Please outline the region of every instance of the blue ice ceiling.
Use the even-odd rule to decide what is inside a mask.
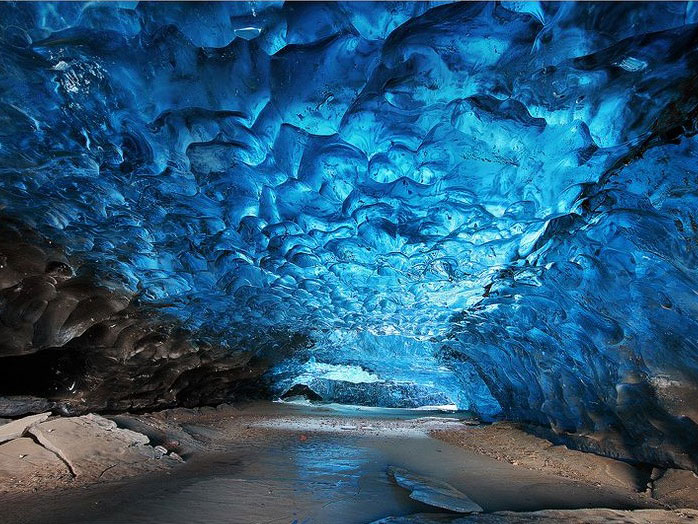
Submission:
[[[215,342],[233,345],[243,332],[263,336],[273,328],[311,334],[312,343],[272,372],[285,385],[296,375],[370,377],[395,385],[410,382],[432,401],[440,395],[478,412],[546,422],[568,430],[628,426],[631,433],[638,419],[663,428],[695,419],[698,372],[697,195],[696,150],[698,7],[681,3],[559,3],[515,2],[439,5],[432,3],[25,3],[0,5],[0,155],[2,211],[32,224],[115,286],[127,288]]]

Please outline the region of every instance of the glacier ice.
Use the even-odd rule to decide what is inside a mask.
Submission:
[[[483,509],[466,495],[446,482],[416,474],[405,469],[389,465],[388,475],[393,478],[398,485],[410,491],[410,497],[426,504],[460,513],[481,513]]]
[[[25,3],[0,5],[0,207],[62,246],[88,272],[179,321],[210,343],[232,348],[251,337],[261,340],[259,354],[273,363],[269,378],[281,390],[309,372],[319,379],[331,366],[350,374],[359,368],[379,381],[427,387],[486,418],[501,416],[550,425],[558,432],[617,432],[628,447],[675,445],[695,457],[698,414],[698,202],[696,120],[698,113],[698,11],[692,3],[315,3]],[[278,330],[305,334],[312,341],[291,354],[274,355]]]

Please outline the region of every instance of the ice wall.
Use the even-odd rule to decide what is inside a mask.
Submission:
[[[698,381],[696,140],[698,9],[683,3],[559,3],[515,2],[438,5],[430,3],[253,3],[2,4],[0,58],[0,207],[64,247],[109,286],[124,288],[217,345],[233,347],[251,336],[264,338],[271,329],[307,333],[312,341],[301,351],[283,355],[271,376],[284,377],[297,365],[299,376],[315,363],[359,367],[383,380],[438,385],[436,389],[478,412],[552,425],[556,430],[621,434],[628,447],[683,445],[696,435]],[[272,360],[274,344],[260,345]]]

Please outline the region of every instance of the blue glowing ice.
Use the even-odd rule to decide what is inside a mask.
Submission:
[[[403,381],[433,388],[461,406],[481,413],[549,423],[562,430],[620,429],[639,439],[648,431],[693,430],[698,419],[698,194],[696,125],[698,53],[698,10],[694,4],[558,3],[286,3],[0,4],[0,130],[1,208],[38,228],[115,285],[126,287],[217,343],[232,345],[242,332],[264,336],[272,327],[310,334],[314,344],[278,366],[271,374],[292,382],[293,375],[361,372],[380,381]]]

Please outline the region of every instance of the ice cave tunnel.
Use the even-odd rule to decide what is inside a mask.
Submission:
[[[535,425],[549,435],[616,456],[695,468],[698,454],[698,7],[691,3],[388,2],[382,3],[0,3],[0,417],[48,410],[64,414],[113,413],[302,394],[324,402],[391,407],[453,405],[485,421],[510,420]]]

